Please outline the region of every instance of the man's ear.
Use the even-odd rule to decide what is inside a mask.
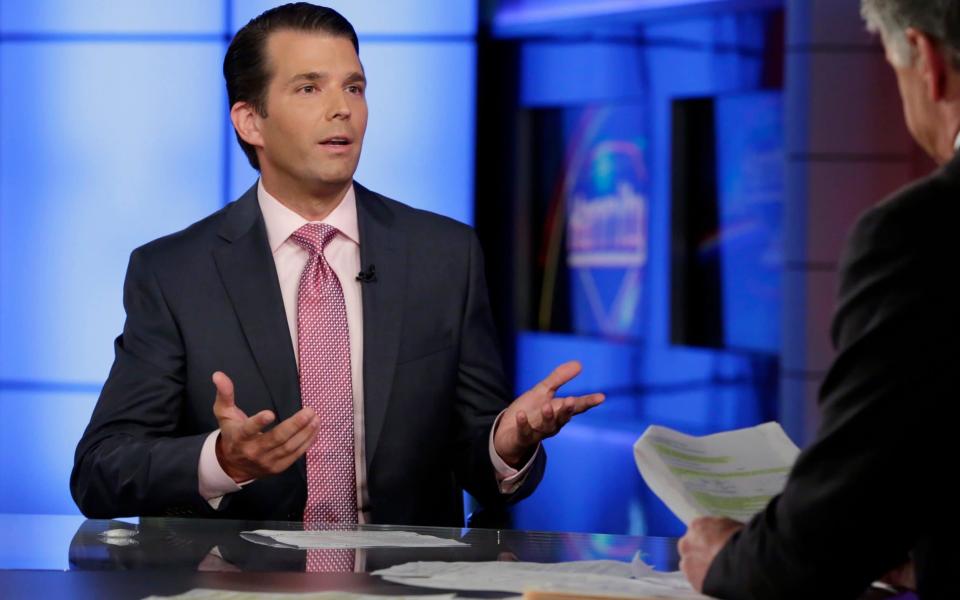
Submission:
[[[925,33],[913,28],[909,28],[904,32],[908,42],[915,51],[917,66],[924,81],[927,94],[930,101],[937,102],[943,100],[946,94],[947,80],[947,64],[942,45]]]
[[[260,120],[263,118],[249,102],[239,101],[232,106],[230,113],[231,120],[236,131],[243,140],[254,147],[263,147],[263,139],[259,128]]]

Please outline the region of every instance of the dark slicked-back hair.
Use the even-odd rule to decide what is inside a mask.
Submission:
[[[239,102],[247,102],[263,117],[267,117],[266,104],[267,87],[272,75],[267,62],[266,47],[268,36],[275,31],[286,30],[324,33],[331,36],[350,39],[359,56],[359,44],[357,34],[349,21],[333,9],[304,2],[297,2],[270,9],[250,21],[234,36],[224,58],[223,71],[230,107]],[[259,171],[260,167],[254,147],[246,142],[237,134],[238,141],[252,166]]]

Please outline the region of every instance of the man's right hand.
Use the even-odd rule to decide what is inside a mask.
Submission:
[[[266,433],[261,430],[274,421],[276,417],[272,411],[265,410],[249,417],[235,404],[233,383],[227,375],[219,371],[214,373],[212,378],[217,391],[213,409],[219,423],[220,433],[216,443],[216,456],[222,468],[237,483],[280,473],[284,471],[306,452],[316,437],[319,426],[319,418],[311,408],[304,408]]]
[[[680,569],[697,592],[702,592],[704,580],[717,554],[735,533],[743,528],[744,524],[727,518],[715,517],[700,517],[694,519],[690,524],[686,533],[678,542],[678,551],[680,555]]]

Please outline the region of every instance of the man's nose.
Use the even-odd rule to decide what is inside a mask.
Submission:
[[[335,119],[348,119],[351,115],[350,107],[346,97],[346,92],[341,90],[332,92],[328,108],[328,118],[332,120]]]

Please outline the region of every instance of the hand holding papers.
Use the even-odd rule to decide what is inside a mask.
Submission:
[[[698,516],[719,516],[745,522],[766,506],[770,499],[782,490],[799,450],[775,422],[754,427],[699,437],[688,436],[664,427],[649,426],[634,446],[635,461],[646,483],[669,508],[687,525]]]

